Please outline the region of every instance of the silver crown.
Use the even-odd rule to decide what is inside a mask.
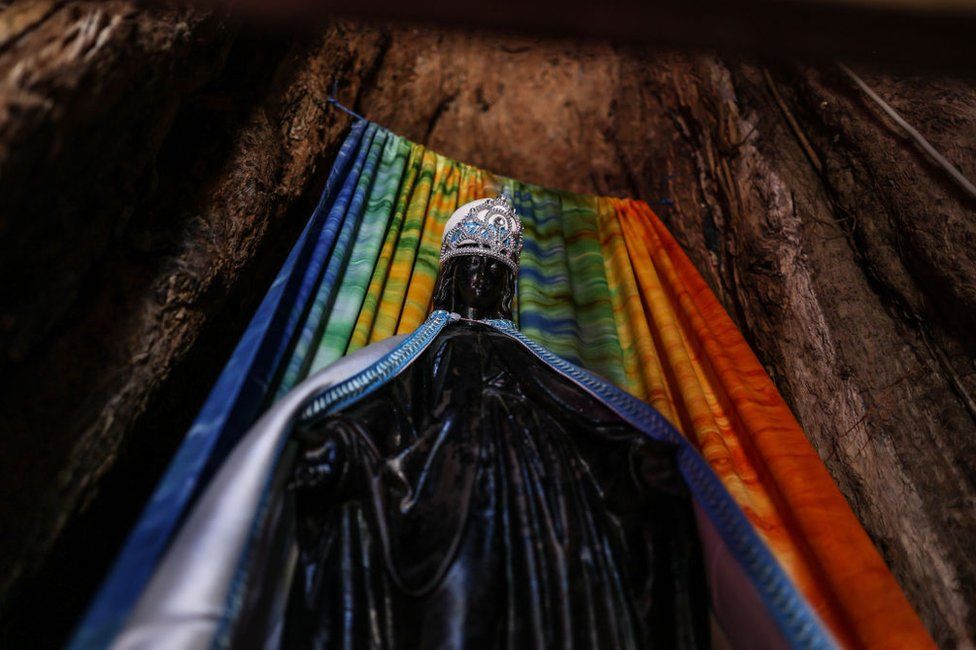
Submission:
[[[509,197],[505,194],[501,194],[496,197],[468,204],[470,208],[466,213],[456,212],[446,224],[440,255],[442,265],[446,260],[463,255],[482,255],[502,261],[512,270],[514,275],[518,275],[520,253],[522,246],[522,228],[521,221],[513,206]]]

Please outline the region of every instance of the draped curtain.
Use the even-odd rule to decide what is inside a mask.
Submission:
[[[445,222],[460,204],[507,189],[523,221],[524,237],[515,313],[521,330],[559,355],[601,375],[655,407],[697,446],[790,576],[842,644],[852,647],[917,647],[930,645],[926,632],[765,371],[707,285],[650,207],[639,200],[573,194],[516,181],[445,157],[368,122],[356,122],[338,156],[318,206],[259,309],[102,590],[76,640],[108,638],[124,617],[198,489],[261,411],[311,373],[368,344],[415,329],[427,315],[437,272],[440,240]]]

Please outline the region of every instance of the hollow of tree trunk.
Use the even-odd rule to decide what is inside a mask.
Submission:
[[[975,643],[976,560],[970,550],[976,531],[976,204],[834,66],[737,62],[706,54],[663,53],[629,47],[336,21],[297,34],[257,32],[189,9],[140,9],[126,2],[26,2],[0,10],[0,383],[2,462],[0,617],[4,647],[53,647],[64,640],[103,575],[314,204],[350,118],[326,103],[333,79],[341,101],[392,130],[448,155],[519,179],[583,192],[628,195],[647,200],[676,235],[750,342],[936,640],[946,648]],[[969,178],[976,177],[976,87],[964,80],[857,69],[861,76]]]

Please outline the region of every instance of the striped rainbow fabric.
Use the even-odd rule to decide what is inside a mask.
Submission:
[[[104,636],[116,626],[137,589],[130,576],[152,564],[194,495],[226,451],[275,396],[280,397],[311,373],[372,342],[415,329],[427,315],[437,271],[440,240],[445,222],[459,205],[507,188],[523,221],[525,239],[518,282],[516,318],[522,332],[567,359],[597,373],[654,406],[697,445],[784,568],[843,645],[854,648],[934,647],[930,638],[765,371],[698,272],[646,203],[631,199],[579,195],[519,182],[445,157],[362,120],[354,125],[335,163],[320,204],[234,354],[76,638]]]

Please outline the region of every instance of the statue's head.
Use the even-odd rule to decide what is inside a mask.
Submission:
[[[434,292],[433,307],[459,313],[466,318],[512,318],[512,306],[522,244],[522,232],[521,221],[506,194],[494,198],[481,199],[467,203],[454,212],[445,226],[440,255],[440,270]]]

